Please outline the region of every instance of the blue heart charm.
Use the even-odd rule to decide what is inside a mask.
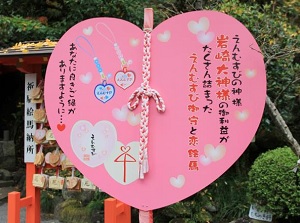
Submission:
[[[102,102],[105,103],[111,99],[114,95],[115,93],[115,89],[113,85],[111,84],[107,84],[106,81],[103,81],[102,84],[99,84],[95,87],[94,92],[96,98]]]

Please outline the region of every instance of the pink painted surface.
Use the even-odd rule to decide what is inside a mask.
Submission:
[[[116,198],[130,205],[143,210],[153,210],[181,200],[199,191],[211,183],[227,170],[238,158],[250,143],[260,122],[264,106],[266,93],[266,78],[263,57],[256,42],[248,30],[239,22],[226,14],[210,11],[197,11],[176,16],[165,21],[153,30],[151,42],[151,75],[150,86],[158,91],[165,101],[166,113],[158,113],[152,99],[150,103],[149,124],[149,140],[148,149],[150,169],[143,180],[138,179],[138,162],[140,107],[133,111],[129,111],[126,106],[130,95],[142,84],[143,30],[128,22],[112,18],[96,18],[83,21],[71,28],[60,40],[52,54],[47,68],[45,84],[45,101],[49,123],[60,146],[80,171],[101,189]],[[94,60],[96,56],[99,62],[98,69]]]

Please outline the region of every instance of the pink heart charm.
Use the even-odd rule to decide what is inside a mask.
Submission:
[[[115,77],[115,81],[118,86],[125,90],[126,89],[128,88],[134,83],[135,79],[135,75],[132,71],[128,71],[124,73],[123,71],[120,71],[116,73]]]

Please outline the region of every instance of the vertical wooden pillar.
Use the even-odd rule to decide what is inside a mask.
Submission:
[[[31,223],[40,223],[40,189],[35,188],[32,183],[33,176],[36,172],[36,166],[32,163],[26,163],[26,198],[20,198],[20,192],[12,192],[8,194],[8,211],[7,209],[8,217],[8,223],[20,223],[20,209],[25,206],[26,210],[26,222]],[[32,65],[32,71],[37,74],[37,81],[41,81],[42,74],[41,65]]]
[[[27,163],[26,166],[26,197],[32,197],[31,204],[26,207],[26,222],[35,223],[40,223],[40,189],[34,187],[32,183],[33,175],[34,174],[36,173],[36,168],[34,164],[32,163]]]
[[[131,221],[131,207],[113,198],[109,198],[104,201],[104,222],[107,223],[130,223]]]
[[[36,166],[32,163],[26,163],[26,197],[32,197],[32,201],[31,205],[27,206],[26,211],[26,222],[35,223],[40,223],[40,189],[34,187],[32,183],[33,176],[36,172]],[[34,65],[32,65],[32,71],[37,74],[37,83],[39,83],[42,78],[42,65],[38,64]]]

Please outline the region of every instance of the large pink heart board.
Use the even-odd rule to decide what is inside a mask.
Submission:
[[[166,206],[181,200],[199,191],[214,181],[234,163],[250,143],[259,125],[264,108],[266,92],[266,78],[263,57],[255,40],[247,29],[240,22],[223,13],[211,11],[196,11],[176,16],[165,21],[156,27],[151,34],[151,73],[150,86],[159,92],[165,103],[166,109],[164,113],[157,112],[154,100],[150,99],[148,156],[149,170],[144,179],[139,179],[138,172],[141,106],[131,112],[126,106],[131,95],[143,82],[142,73],[143,62],[144,33],[140,28],[126,21],[113,18],[95,18],[83,21],[74,26],[64,34],[53,51],[47,69],[45,83],[45,102],[49,122],[58,143],[69,158],[83,174],[101,189],[116,198],[138,209],[151,210]]]

